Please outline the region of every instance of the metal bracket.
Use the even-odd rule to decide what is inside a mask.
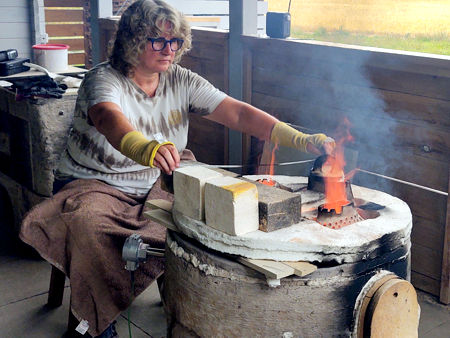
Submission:
[[[125,269],[129,271],[135,271],[139,267],[139,263],[146,261],[148,256],[164,257],[165,250],[157,248],[151,248],[150,245],[144,243],[139,234],[133,234],[127,238],[124,244],[122,251],[122,259],[126,262]]]

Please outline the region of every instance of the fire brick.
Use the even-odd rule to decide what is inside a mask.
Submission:
[[[255,184],[235,178],[226,176],[219,178],[215,178],[208,180],[205,184],[205,219],[208,226],[233,236],[238,236],[250,232],[258,230],[258,192]]]
[[[259,211],[259,230],[266,232],[272,231],[287,227],[300,222],[301,218],[301,195],[274,187],[255,182],[258,191],[259,201],[258,205]]]
[[[213,178],[222,177],[222,174],[216,171],[198,165],[196,166],[191,166],[180,168],[174,171],[173,178],[174,193],[175,197],[174,208],[185,215],[194,219],[202,221],[205,217],[204,206],[205,205],[204,198],[204,187],[206,181]]]

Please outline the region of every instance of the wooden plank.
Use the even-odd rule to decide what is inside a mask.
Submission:
[[[375,100],[369,103],[375,94],[370,88],[365,92],[353,86],[342,86],[337,89],[330,89],[330,85],[326,81],[308,80],[308,84],[304,81],[281,85],[282,80],[276,81],[277,75],[270,76],[262,73],[254,75],[252,84],[253,88],[252,94],[270,95],[274,97],[281,97],[288,100],[294,98],[300,101],[297,110],[296,116],[303,121],[305,125],[322,129],[333,124],[335,129],[339,121],[344,116],[348,116],[354,127],[355,136],[359,136],[366,143],[373,144],[375,139],[383,149],[389,149],[393,145],[407,148],[400,150],[406,153],[414,152],[436,160],[446,162],[450,156],[450,138],[448,138],[448,131],[441,128],[434,128],[440,121],[433,125],[414,125],[396,120],[383,113],[384,109],[384,104],[381,98]],[[422,149],[425,144],[432,151],[424,153]],[[307,107],[314,110],[306,112],[302,110],[305,102]],[[367,125],[373,126],[372,132],[368,134]],[[442,110],[442,117],[444,121],[449,119],[443,116],[448,115]],[[315,110],[322,112],[319,115]],[[362,97],[356,98],[359,94]],[[289,76],[286,81],[290,80]]]
[[[442,240],[444,237],[444,227],[439,224],[419,216],[413,214],[413,227],[411,237],[412,245],[419,244],[427,248],[436,250],[442,253]]]
[[[381,116],[385,119],[396,121],[401,121],[409,124],[416,125],[443,131],[449,130],[450,126],[450,114],[446,114],[450,109],[450,101],[429,98],[396,92],[362,88],[357,91],[362,95],[368,95],[368,97],[378,97],[382,99],[384,103],[384,114]],[[306,104],[320,106],[325,105],[331,109],[338,109],[347,111],[350,114],[360,114],[361,109],[365,109],[365,114],[378,116],[380,111],[375,106],[369,105],[342,104],[338,107],[335,106],[336,101],[330,102],[322,100],[322,103],[317,102],[320,98],[326,99],[328,94],[318,95],[311,97],[301,98],[297,96],[281,97],[266,92],[262,93],[254,91],[255,98],[254,103],[260,105],[260,101],[265,102],[267,106],[275,108],[284,109],[293,113],[299,110],[301,106]],[[328,88],[324,83],[316,89],[321,93]],[[347,96],[348,94],[339,88],[338,94]],[[282,81],[276,85],[284,85]],[[295,87],[296,82],[290,84]],[[275,77],[273,81],[278,80]],[[255,81],[259,80],[255,77]]]
[[[203,28],[192,28],[192,33],[194,37],[195,41],[207,40],[214,41],[224,40],[228,40],[228,32],[222,31]]]
[[[279,279],[295,274],[295,269],[281,262],[266,260],[253,259],[238,257],[237,261],[253,269],[262,273],[269,279]]]
[[[85,53],[79,53],[75,54],[69,54],[68,57],[68,63],[71,65],[84,65],[85,63]]]
[[[445,304],[450,304],[450,171],[449,169],[448,180],[449,178],[448,191],[449,195],[447,197],[446,221],[445,226],[445,230],[443,238],[444,240],[444,244],[442,260],[441,282],[440,289],[440,301]]]
[[[411,270],[434,279],[439,281],[441,276],[442,258],[442,248],[440,251],[427,248],[415,242],[411,249]]]
[[[433,159],[427,158],[427,154],[421,154],[418,149],[417,154],[411,154],[412,152],[408,145],[396,147],[391,146],[383,147],[383,145],[375,145],[377,141],[374,139],[372,144],[366,142],[359,141],[359,144],[349,146],[359,152],[358,165],[359,168],[367,170],[417,184],[444,192],[445,194],[446,186],[446,179],[443,174],[448,170],[448,162],[437,161]],[[356,175],[364,175],[362,172]],[[415,190],[419,192],[420,188]]]
[[[243,101],[251,104],[252,100],[252,55],[250,51],[245,47],[243,57],[243,88],[242,99]],[[250,135],[243,133],[242,136],[242,163],[249,163],[251,156],[252,146],[252,138]]]
[[[406,202],[412,211],[413,215],[422,217],[442,228],[445,223],[445,210],[447,197],[442,195],[406,185],[401,183],[395,182],[358,172],[353,179],[354,184],[360,185],[374,189],[384,191],[397,197]]]
[[[444,110],[438,109],[434,115],[438,120],[442,119],[447,126],[450,118],[445,113],[448,106],[448,97],[443,100],[426,98],[423,92],[418,95],[401,93],[395,88],[391,90],[375,88],[372,83],[365,78],[358,69],[349,69],[347,77],[342,73],[342,79],[338,79],[332,71],[324,74],[322,70],[317,69],[323,65],[317,64],[316,73],[310,76],[301,72],[277,70],[275,73],[271,65],[264,67],[253,66],[253,79],[254,91],[293,100],[307,99],[314,101],[319,101],[332,107],[336,107],[354,112],[364,109],[368,113],[375,113],[380,114],[387,110],[386,117],[398,119],[396,112],[404,110],[416,104],[422,99],[433,104],[430,108],[426,105],[415,109],[419,112],[425,108],[416,119],[422,115],[426,116],[431,109],[435,110],[443,106]],[[430,123],[438,125],[440,121],[431,120]],[[400,104],[406,99],[407,103]]]
[[[82,24],[54,24],[56,25],[51,24],[47,24],[46,27],[46,31],[48,35],[52,37],[65,36],[84,36],[84,25]]]
[[[352,179],[355,184],[378,190],[380,190],[397,197],[406,202],[412,211],[413,215],[422,217],[442,227],[445,222],[445,210],[446,196],[441,195],[414,187],[409,186],[401,183],[395,182],[358,172],[358,174]]]
[[[422,74],[403,72],[396,70],[390,70],[381,68],[367,67],[368,69],[369,76],[374,87],[387,90],[391,90],[406,93],[410,93],[416,95],[424,96],[446,100],[450,100],[450,94],[448,90],[450,83],[450,78],[427,74]]]
[[[47,7],[83,7],[84,5],[84,1],[86,0],[63,0],[65,1],[57,0],[44,0],[44,6]]]
[[[288,75],[290,73],[308,78],[324,79],[332,82],[352,84],[363,87],[372,87],[387,90],[437,98],[446,100],[450,99],[450,93],[444,89],[449,87],[450,79],[450,69],[447,64],[448,75],[441,72],[425,73],[417,73],[413,67],[409,71],[374,66],[368,63],[369,55],[364,56],[361,50],[350,50],[343,48],[333,48],[321,46],[319,51],[314,50],[309,53],[303,53],[303,45],[294,43],[270,47],[273,42],[269,40],[252,51],[257,57],[255,61],[255,68],[276,69],[272,74]],[[392,65],[388,59],[385,64]],[[430,64],[435,59],[431,58]]]
[[[218,64],[223,64],[223,60],[225,48],[225,43],[228,41],[222,40],[215,41],[211,39],[209,40],[193,40],[192,48],[189,52],[189,56],[198,58],[211,60]]]
[[[224,145],[225,141],[223,132],[226,128],[221,125],[194,114],[189,114],[190,126],[189,128],[187,148],[192,150],[198,161],[211,164],[223,164],[225,155],[224,152]],[[210,136],[214,134],[214,138]]]
[[[176,225],[173,221],[172,214],[164,210],[158,209],[153,210],[147,211],[143,213],[144,217],[156,222],[157,223],[162,225],[169,229],[174,231],[179,232],[179,231]]]
[[[84,42],[85,44],[84,38],[78,39],[60,39],[49,37],[49,43],[62,44],[70,45],[69,46],[69,51],[78,50],[84,50]]]
[[[318,41],[306,40],[265,39],[248,36],[243,36],[243,42],[258,54],[262,51],[272,51],[272,53],[280,52],[274,58],[289,56],[297,60],[303,57],[324,62],[345,63],[351,61],[383,68],[436,76],[450,77],[450,56],[442,55],[435,55],[403,51],[396,51],[372,47],[354,46]]]
[[[406,93],[423,96],[448,100],[450,96],[443,88],[450,82],[450,77],[445,77],[441,75],[420,74],[407,72],[403,72],[367,66],[363,63],[356,61],[351,64],[352,58],[347,62],[336,63],[331,54],[329,61],[298,57],[294,58],[290,55],[267,52],[260,54],[263,51],[253,51],[255,56],[254,67],[264,74],[269,69],[278,70],[272,74],[279,78],[286,76],[294,78],[301,77],[304,79],[310,78],[318,80],[324,80],[331,83],[344,84],[356,86],[364,88],[375,88],[383,90]],[[286,84],[292,81],[285,81]],[[284,66],[289,63],[289,67]]]
[[[293,268],[294,270],[294,274],[301,277],[309,274],[317,270],[317,266],[305,261],[299,261],[295,262],[283,262],[283,264],[285,264]]]
[[[366,125],[371,125],[376,132],[371,139],[364,135],[367,129],[364,124],[355,124],[352,130],[360,139],[356,138],[351,147],[360,151],[361,155],[359,166],[364,169],[385,174],[440,190],[445,190],[447,185],[446,178],[441,174],[447,172],[448,164],[446,155],[450,151],[447,145],[442,143],[446,137],[443,131],[430,132],[423,128],[411,129],[408,136],[407,126],[402,127],[402,135],[407,134],[402,140],[393,139],[386,126],[379,129],[376,127],[384,123],[393,125],[391,122],[378,119],[366,118]],[[303,130],[310,133],[325,132],[333,136],[334,129],[336,129],[339,111],[330,111],[322,105],[305,104],[261,94],[253,92],[253,104],[259,108],[286,121],[299,125],[308,126],[309,130]],[[413,134],[422,130],[430,137],[429,141],[423,137],[415,139]],[[428,146],[429,152],[424,151],[424,145]],[[390,143],[383,139],[391,139]]]
[[[200,75],[206,79],[212,84],[219,89],[225,92],[226,87],[225,78],[223,74],[223,70],[225,66],[214,61],[205,59],[201,59],[187,56],[183,58],[182,63],[179,64],[186,68],[187,68]]]
[[[45,9],[45,21],[48,22],[82,22],[83,20],[83,8],[81,7],[80,9],[74,10],[64,10],[60,9],[56,10],[50,9]]]
[[[170,213],[172,212],[173,202],[167,200],[161,199],[155,199],[151,200],[147,200],[145,203],[146,206],[152,210],[159,209],[166,211]]]
[[[412,270],[411,275],[411,281],[414,286],[419,289],[429,293],[436,296],[439,296],[440,284],[439,280],[437,280],[433,279],[428,276],[423,275]]]

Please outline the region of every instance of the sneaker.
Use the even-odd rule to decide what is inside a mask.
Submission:
[[[119,336],[117,333],[115,326],[116,321],[115,321],[112,323],[98,336],[95,338],[118,338]]]

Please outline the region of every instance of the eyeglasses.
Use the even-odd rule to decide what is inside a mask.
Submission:
[[[173,38],[170,40],[166,40],[166,39],[162,37],[157,37],[159,38],[148,38],[146,39],[152,43],[152,47],[154,51],[159,51],[163,50],[166,46],[168,43],[172,52],[173,52],[177,51],[182,47],[184,40],[177,38]]]

